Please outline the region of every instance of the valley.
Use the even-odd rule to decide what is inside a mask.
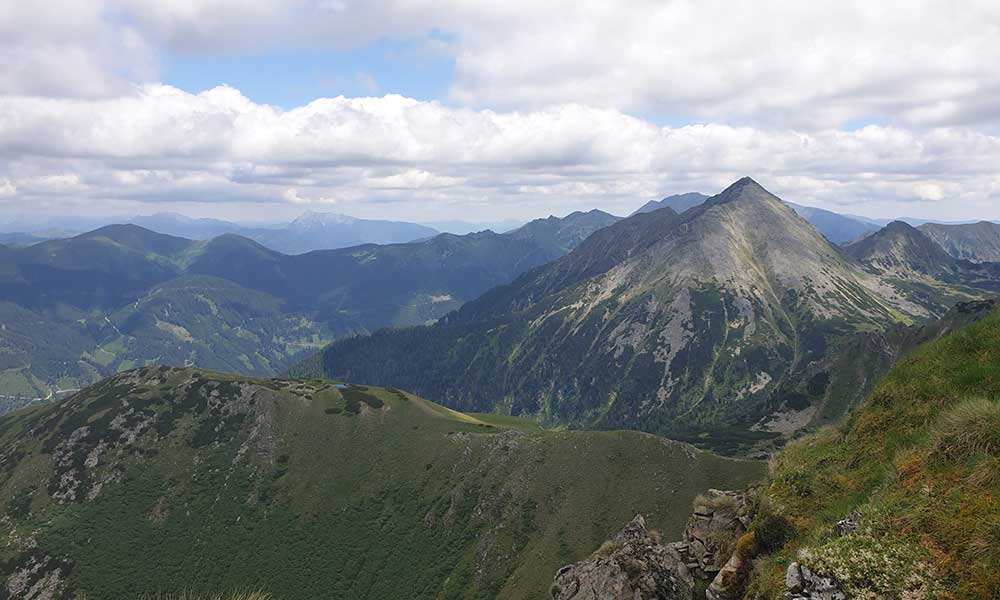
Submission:
[[[463,236],[444,234],[413,244],[371,245],[290,256],[272,251],[247,238],[227,234],[202,242],[160,234],[132,225],[109,226],[74,238],[47,241],[21,248],[0,247],[0,391],[9,398],[0,406],[8,409],[46,396],[55,389],[78,388],[120,371],[146,364],[188,365],[258,375],[276,375],[338,337],[371,332],[383,327],[432,322],[493,286],[510,281],[522,272],[564,254],[593,231],[617,219],[599,211],[540,220],[503,235],[487,231]]]

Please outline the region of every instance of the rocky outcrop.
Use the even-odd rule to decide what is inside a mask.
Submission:
[[[735,546],[735,541],[747,531],[753,515],[753,503],[746,492],[726,491],[711,489],[695,499],[692,516],[689,520],[683,535],[683,541],[671,545],[685,558],[685,563],[694,576],[700,579],[711,580],[719,573],[726,564]]]
[[[846,600],[847,596],[839,587],[835,579],[831,577],[826,577],[813,572],[807,567],[793,561],[787,568],[785,580],[786,592],[785,596],[789,600]]]
[[[596,600],[613,599],[648,600],[690,600],[694,593],[694,580],[681,555],[672,545],[663,545],[657,533],[647,529],[644,518],[639,514],[612,541],[608,542],[590,558],[558,570],[550,593],[554,600]]]
[[[669,600],[694,598],[694,581],[712,582],[707,595],[710,600],[722,600],[735,597],[742,584],[745,567],[749,563],[738,550],[737,542],[747,531],[753,515],[753,498],[747,493],[712,489],[696,498],[693,513],[685,529],[682,541],[662,544],[655,533],[648,530],[642,516],[637,516],[612,541],[608,542],[589,559],[561,568],[550,591],[555,600],[590,600],[615,598]]]

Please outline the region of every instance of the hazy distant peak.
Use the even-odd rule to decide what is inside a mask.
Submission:
[[[139,219],[147,218],[152,219],[167,219],[184,222],[193,222],[195,219],[177,212],[165,211],[163,212],[158,212],[151,215],[138,215],[134,218]]]
[[[670,208],[675,212],[680,213],[699,205],[709,198],[708,195],[697,192],[689,192],[685,193],[667,196],[657,201],[650,201],[631,214],[637,214],[646,213],[665,208]]]
[[[359,219],[351,216],[339,213],[332,213],[312,211],[307,211],[293,221],[293,225],[302,226],[320,226],[340,224],[351,224],[356,223]]]
[[[902,279],[913,279],[925,275],[941,277],[953,272],[957,269],[954,259],[941,246],[920,230],[905,222],[897,220],[890,223],[881,230],[845,248],[846,252],[880,273]]]

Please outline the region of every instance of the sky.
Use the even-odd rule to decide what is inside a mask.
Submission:
[[[279,221],[309,210],[412,221],[525,219],[594,208],[625,215],[651,199],[689,191],[714,193],[747,174],[787,201],[873,217],[907,216],[948,220],[1000,219],[1000,3],[993,0],[940,1],[656,0],[508,0],[501,2],[442,0],[51,0],[0,3],[0,220],[50,215],[131,215],[170,211],[244,221]]]

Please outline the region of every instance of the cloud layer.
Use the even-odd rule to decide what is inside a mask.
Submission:
[[[452,211],[457,206],[499,209],[497,213],[517,214],[540,202],[546,207],[568,209],[600,205],[624,210],[665,190],[715,189],[748,172],[796,202],[849,206],[862,201],[951,203],[946,211],[987,209],[1000,191],[1000,138],[962,128],[937,128],[919,132],[873,125],[856,131],[803,132],[718,125],[660,127],[618,111],[573,104],[517,113],[458,108],[396,96],[322,99],[289,111],[254,103],[232,88],[220,87],[195,95],[165,85],[148,85],[123,98],[83,99],[0,98],[0,186],[25,200],[67,198],[316,203],[361,210],[366,203],[397,203],[416,212]]]
[[[412,218],[529,216],[597,206],[622,212],[667,192],[713,191],[748,173],[791,201],[871,214],[921,214],[943,218],[1000,217],[1000,69],[1000,4],[990,1],[842,2],[638,0],[622,3],[578,1],[479,3],[452,1],[210,0],[163,3],[150,0],[55,1],[43,3],[9,3],[0,9],[0,214],[27,210],[134,209],[142,203],[186,202],[258,208],[313,205],[354,213]],[[408,38],[455,58],[451,97],[433,103],[390,94],[380,98],[324,98],[287,111],[256,103],[225,85],[193,95],[158,82],[157,62],[164,52],[200,55],[296,46],[357,47],[382,37]]]

